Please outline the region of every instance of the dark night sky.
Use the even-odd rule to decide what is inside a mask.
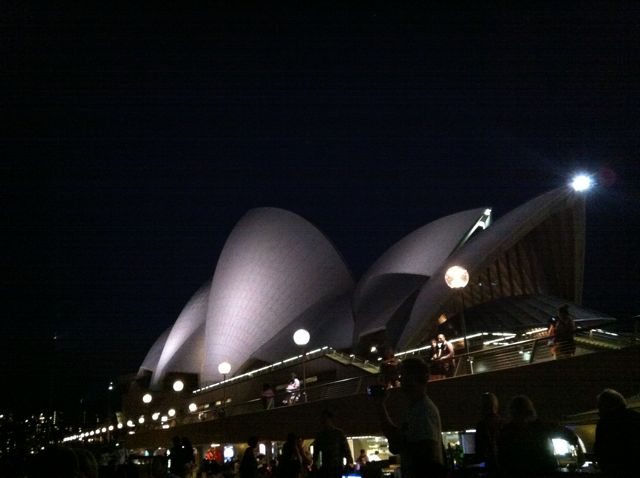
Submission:
[[[97,403],[110,379],[137,369],[151,343],[168,327],[197,288],[211,276],[227,234],[246,210],[261,205],[290,209],[311,221],[332,239],[357,278],[389,246],[414,229],[441,216],[472,207],[493,206],[495,218],[539,194],[566,183],[571,174],[581,169],[596,173],[599,187],[589,193],[584,304],[624,318],[638,313],[639,265],[639,47],[640,3],[577,3],[505,10],[484,8],[436,11],[430,9],[350,8],[231,7],[235,2],[210,3],[207,10],[116,11],[111,5],[74,11],[36,9],[25,4],[3,5],[0,20],[1,131],[0,136],[2,341],[0,355],[3,379],[19,385],[12,391],[3,386],[0,407],[37,411],[47,406],[50,372],[54,363],[56,401],[73,411],[82,396]],[[59,334],[54,355],[50,337]]]

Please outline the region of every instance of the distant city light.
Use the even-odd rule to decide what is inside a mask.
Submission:
[[[591,177],[585,174],[579,174],[574,177],[571,183],[573,189],[578,192],[588,190],[592,185],[592,181]]]

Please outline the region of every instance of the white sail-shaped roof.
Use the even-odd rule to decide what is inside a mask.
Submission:
[[[556,189],[537,197],[506,214],[480,235],[459,249],[433,273],[434,278],[424,285],[416,299],[409,320],[404,329],[397,344],[397,348],[406,348],[418,344],[432,325],[429,321],[435,320],[441,307],[451,298],[453,291],[445,283],[444,276],[447,269],[454,265],[464,266],[472,277],[475,273],[495,260],[501,254],[513,247],[527,235],[554,215],[568,210],[569,217],[575,218],[570,226],[570,237],[565,241],[577,241],[572,249],[576,257],[564,258],[572,264],[573,270],[567,280],[571,282],[576,291],[573,298],[579,301],[582,281],[582,269],[584,248],[582,242],[584,223],[584,205],[583,196],[568,187]],[[558,246],[549,243],[547,249]]]
[[[184,307],[173,326],[166,340],[151,379],[151,387],[157,387],[168,371],[195,373],[199,373],[201,365],[201,356],[194,344],[199,342],[194,335],[204,335],[204,325],[206,318],[208,299],[211,285],[210,280],[198,290]],[[190,347],[184,347],[188,341],[192,342]],[[201,348],[204,341],[200,340]],[[180,357],[181,352],[184,357]],[[173,368],[169,367],[171,363]]]
[[[381,256],[365,274],[358,284],[354,299],[354,308],[356,316],[356,337],[384,328],[387,321],[404,301],[423,285],[451,254],[470,234],[477,227],[485,228],[490,221],[490,210],[482,208],[464,211],[438,219],[414,231],[396,243]]]
[[[338,297],[353,287],[353,280],[340,255],[326,237],[310,223],[296,214],[276,208],[260,208],[248,212],[238,223],[227,240],[216,267],[209,298],[205,336],[205,350],[201,373],[201,383],[219,380],[218,365],[225,361],[232,365],[232,374],[245,364],[254,352],[311,306],[332,297]]]

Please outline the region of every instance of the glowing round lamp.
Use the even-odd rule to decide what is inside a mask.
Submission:
[[[579,174],[573,178],[572,183],[571,181],[571,186],[574,190],[579,192],[587,190],[592,186],[592,180],[590,176],[583,174]]]
[[[123,428],[123,424],[122,423],[118,423],[117,426],[118,429],[122,429]]]
[[[113,431],[114,430],[114,426],[112,425],[111,424],[108,428],[109,431]]]
[[[231,365],[227,362],[223,362],[218,365],[218,370],[220,374],[225,375],[229,374],[231,369]]]
[[[197,407],[198,408],[196,403],[190,403],[188,407],[188,408],[190,412],[194,412],[197,411]]]
[[[144,424],[145,420],[144,416],[140,416],[138,420],[139,425],[140,424]]]
[[[449,268],[446,272],[445,277],[445,282],[450,288],[455,289],[464,288],[468,284],[469,280],[469,275],[467,270],[462,267],[458,266],[454,266]]]
[[[142,398],[143,403],[149,404],[152,400],[152,396],[150,393],[146,393]]]
[[[132,420],[128,420],[127,422],[127,426],[130,427],[134,427],[135,425],[133,421]]]
[[[168,410],[168,416],[170,417],[174,417],[176,414],[176,410],[172,408]]]
[[[304,329],[298,329],[293,335],[293,339],[295,344],[299,346],[304,346],[308,344],[310,340],[310,335],[308,331]]]
[[[158,412],[156,412],[152,414],[152,420],[157,421],[160,416],[160,413]]]
[[[173,390],[177,392],[179,392],[183,390],[184,388],[184,382],[181,380],[176,380],[173,384]]]

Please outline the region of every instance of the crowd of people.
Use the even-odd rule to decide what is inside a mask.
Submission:
[[[400,456],[401,478],[446,477],[452,468],[443,445],[440,412],[426,392],[429,379],[453,376],[455,369],[455,349],[442,333],[432,340],[428,361],[413,357],[398,361],[391,348],[386,350],[381,366],[382,393],[371,393],[391,453]],[[198,461],[191,443],[187,437],[174,437],[172,445],[165,453],[152,457],[149,478],[307,478],[339,478],[350,470],[357,470],[362,477],[382,476],[378,453],[369,457],[363,448],[354,461],[345,433],[335,425],[332,411],[324,410],[321,416],[321,427],[314,440],[312,453],[305,447],[302,439],[290,432],[277,458],[268,461],[266,456],[257,453],[258,437],[250,437],[240,459],[226,461],[208,452]],[[561,439],[570,444],[578,455],[582,453],[577,435],[567,428],[543,421],[538,416],[533,402],[525,394],[512,397],[508,404],[506,416],[501,416],[498,398],[494,393],[486,392],[480,396],[480,418],[476,425],[475,438],[475,465],[482,464],[483,477],[544,477],[558,470],[559,463],[552,444],[552,439]],[[629,409],[623,395],[612,389],[606,389],[597,396],[599,416],[595,437],[594,456],[601,471],[608,477],[635,476],[634,459],[640,447],[640,413]],[[106,477],[139,478],[136,468],[125,455],[118,458],[119,467],[107,466],[86,449],[54,446],[37,455],[26,474],[14,474],[23,478],[99,478]],[[569,357],[575,353],[575,324],[564,305],[558,312],[558,317],[551,320],[548,327],[549,345],[555,358]],[[287,396],[283,403],[291,405],[300,399],[300,380],[293,373],[286,388]],[[275,393],[270,384],[264,384],[261,396],[264,408],[269,410],[275,406]],[[399,387],[399,405],[391,412],[387,401],[390,396],[385,390]],[[584,460],[584,456],[578,456],[578,463]]]

